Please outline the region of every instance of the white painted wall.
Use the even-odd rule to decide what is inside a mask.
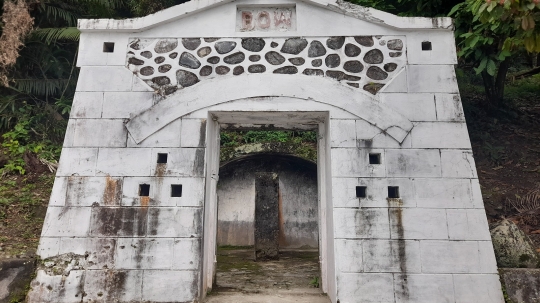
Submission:
[[[400,18],[338,1],[272,1],[272,6],[295,4],[296,10],[296,31],[236,32],[237,6],[249,4],[269,5],[259,0],[224,1],[194,0],[185,4],[142,19],[116,21],[106,20],[81,20],[80,75],[60,162],[37,254],[46,261],[41,265],[28,296],[28,302],[106,302],[150,301],[155,302],[191,302],[199,299],[211,285],[213,269],[215,233],[215,190],[218,177],[216,168],[219,119],[213,112],[238,111],[250,116],[252,124],[277,116],[267,112],[283,112],[283,126],[298,122],[317,125],[321,135],[319,168],[321,261],[324,289],[334,303],[363,302],[503,302],[493,251],[453,67],[457,60],[450,19]],[[134,38],[167,38],[220,37],[237,41],[243,37],[263,37],[269,42],[290,37],[304,37],[324,43],[330,36],[360,36],[403,36],[403,68],[380,83],[385,85],[375,96],[328,77],[246,73],[241,76],[214,76],[163,98],[127,67],[129,41]],[[287,116],[292,112],[323,112],[328,120],[296,120]],[[387,186],[400,186],[400,199],[387,199]],[[183,184],[182,197],[170,197],[170,184]],[[138,197],[139,184],[150,184],[149,198]],[[355,186],[367,186],[368,197],[359,199],[355,196]],[[381,153],[381,164],[368,164],[368,153]],[[156,164],[158,153],[168,153],[167,165]],[[104,42],[115,42],[113,53],[102,52]],[[423,41],[432,41],[432,51],[421,51]],[[301,55],[310,64],[305,52]]]

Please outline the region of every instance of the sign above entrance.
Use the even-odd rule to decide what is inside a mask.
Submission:
[[[296,31],[296,8],[293,6],[288,6],[286,7],[237,7],[236,27],[237,31],[247,32],[252,31],[256,32],[277,31],[283,32],[284,31]]]

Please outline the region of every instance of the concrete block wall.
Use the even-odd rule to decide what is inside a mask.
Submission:
[[[203,233],[211,229],[213,222],[203,222],[212,185],[218,177],[206,169],[215,151],[206,148],[217,137],[208,137],[213,112],[258,112],[243,122],[257,125],[257,117],[276,117],[276,112],[328,112],[328,120],[287,121],[288,125],[313,124],[326,125],[330,131],[323,136],[330,148],[324,152],[329,179],[319,184],[330,197],[320,221],[332,230],[322,232],[329,250],[323,262],[323,284],[332,302],[455,302],[503,302],[477,176],[453,67],[457,60],[450,19],[401,18],[339,1],[326,0],[310,1],[282,0],[284,6],[295,8],[295,29],[280,31],[238,31],[236,19],[243,5],[261,7],[267,4],[254,0],[228,1],[195,0],[144,18],[129,20],[81,20],[80,77],[38,252],[42,260],[27,301],[31,302],[195,302],[204,296]],[[274,41],[280,50],[289,38],[295,45],[320,43],[327,53],[340,55],[337,67],[335,56],[323,66],[324,74],[303,72],[322,51],[318,45],[310,55],[309,46],[279,55],[287,59],[303,58],[299,67],[283,69],[287,73],[272,73],[277,67],[261,55],[266,73],[249,72],[248,60],[240,64],[245,71],[242,75],[222,74],[201,75],[203,67],[187,60],[197,78],[174,77],[171,83],[164,85],[143,73],[142,67],[160,68],[142,54],[146,46],[172,40],[199,39],[201,47],[217,48],[211,37],[222,37],[222,41],[234,42],[240,52],[243,39],[254,38],[266,41],[264,53],[270,52]],[[358,47],[363,55],[374,49],[384,50],[384,61],[359,59],[364,66],[360,79],[346,76],[352,69],[343,65],[350,57],[345,50],[331,48],[341,39]],[[388,40],[401,40],[400,56],[394,71],[369,73],[369,68],[394,62]],[[202,60],[198,52],[180,43],[181,52]],[[364,46],[354,38],[369,36],[378,45]],[[172,185],[182,185],[181,197],[172,197]],[[114,43],[114,52],[101,52],[104,43]],[[357,186],[365,190],[365,197],[357,197]],[[134,41],[143,41],[143,47],[132,48]],[[219,54],[218,59],[224,61],[227,54]],[[370,163],[370,156],[381,163]],[[253,47],[244,54],[253,55]]]

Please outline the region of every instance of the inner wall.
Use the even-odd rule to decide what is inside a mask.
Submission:
[[[274,154],[257,154],[230,162],[220,167],[219,180],[217,189],[218,203],[218,219],[217,242],[218,246],[254,246],[255,182],[255,173],[260,172],[273,172],[277,174],[279,179],[279,209],[280,225],[279,248],[318,248],[318,200],[317,177],[317,164],[294,156]]]

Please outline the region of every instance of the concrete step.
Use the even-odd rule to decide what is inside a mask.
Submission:
[[[209,303],[330,303],[329,299],[326,295],[309,293],[289,293],[265,294],[243,293],[232,293],[224,292],[220,293],[212,294],[206,298],[204,302]]]

